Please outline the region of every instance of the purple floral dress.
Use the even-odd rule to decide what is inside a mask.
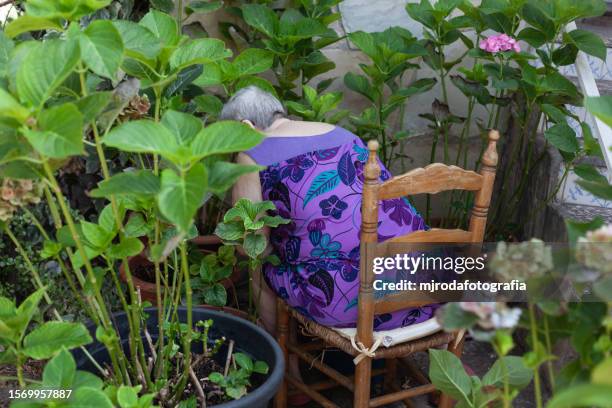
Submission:
[[[271,231],[271,241],[281,261],[279,267],[268,264],[264,267],[264,278],[272,290],[292,307],[318,323],[334,327],[355,327],[357,319],[357,302],[359,283],[359,255],[361,216],[361,200],[364,165],[368,157],[368,150],[360,139],[345,129],[338,127],[328,133],[304,137],[268,137],[260,144],[246,153],[257,163],[268,167],[260,173],[263,199],[273,201],[280,215],[293,221]],[[379,241],[426,228],[423,220],[406,198],[382,201],[379,212]],[[375,316],[375,330],[386,330],[421,322],[433,316],[435,305]],[[382,165],[381,181],[391,176]]]

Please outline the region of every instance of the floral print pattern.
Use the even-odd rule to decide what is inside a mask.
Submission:
[[[364,181],[363,172],[369,151],[358,138],[342,128],[337,128],[329,136],[340,140],[338,145],[322,149],[315,149],[317,136],[285,138],[266,138],[260,150],[253,150],[251,156],[260,164],[266,160],[257,160],[260,151],[274,152],[296,151],[296,145],[285,147],[283,143],[303,143],[300,154],[269,164],[260,174],[263,199],[273,201],[280,215],[291,219],[292,223],[271,230],[271,241],[281,261],[279,266],[267,264],[264,269],[264,276],[269,286],[292,307],[318,323],[336,327],[354,327],[357,319],[357,299],[359,284],[359,253],[361,217],[361,195]],[[379,239],[383,240],[426,228],[423,220],[406,198],[381,201],[379,216]],[[435,305],[376,316],[375,329],[385,330],[421,322],[433,316]],[[390,178],[390,174],[381,163],[381,181]]]

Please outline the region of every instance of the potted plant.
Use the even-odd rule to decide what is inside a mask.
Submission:
[[[188,241],[198,235],[193,226],[197,211],[211,194],[222,196],[240,175],[260,169],[256,166],[243,166],[228,161],[232,154],[252,148],[260,142],[263,135],[238,122],[218,122],[205,126],[199,117],[174,109],[169,100],[188,71],[231,56],[221,41],[209,38],[191,39],[183,35],[175,18],[153,9],[138,22],[93,20],[84,28],[78,21],[106,5],[109,1],[76,0],[73,8],[47,1],[44,8],[26,0],[24,13],[6,26],[5,35],[0,35],[1,49],[10,50],[8,64],[16,69],[9,77],[1,70],[0,98],[2,130],[0,176],[4,179],[30,180],[36,200],[14,201],[16,207],[44,198],[53,217],[54,233],[41,232],[45,241],[41,256],[57,262],[74,295],[90,318],[88,333],[79,322],[67,327],[58,313],[44,332],[0,340],[4,350],[5,342],[20,343],[11,349],[30,353],[16,355],[18,367],[25,357],[47,360],[43,385],[60,371],[62,388],[74,386],[75,394],[61,401],[69,406],[133,406],[213,405],[235,400],[230,406],[265,405],[277,389],[284,366],[275,341],[247,321],[194,306]],[[105,202],[97,216],[82,220],[70,207],[56,177],[60,169],[72,157],[85,155],[87,150],[98,157],[103,179],[89,195]],[[149,310],[134,282],[129,259],[142,253],[145,248],[153,267],[156,308]],[[126,83],[139,83],[139,92],[152,94],[149,116],[133,119],[124,112],[127,106],[120,96]],[[9,213],[3,215],[0,228],[13,242],[18,253],[24,258],[39,291],[36,296],[53,306],[34,264],[12,232]],[[23,333],[30,320],[21,321],[12,314],[33,311],[38,303],[31,300],[17,308],[2,300],[1,333],[8,323]],[[113,314],[102,293],[102,283],[107,280],[115,285],[123,311]],[[54,30],[54,35],[22,42],[15,39],[22,33],[41,29]],[[107,156],[123,155],[126,171],[109,172]],[[30,406],[50,406],[62,400],[60,395],[26,402]],[[120,286],[119,266],[123,267],[127,289]],[[77,365],[66,348],[85,347],[76,353]],[[92,370],[93,376],[75,372],[76,367]],[[199,366],[212,364],[212,369],[193,373]],[[249,343],[239,334],[249,333]],[[72,344],[66,340],[77,336]]]

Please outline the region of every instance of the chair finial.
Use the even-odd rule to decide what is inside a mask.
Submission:
[[[366,179],[377,180],[380,175],[381,171],[377,158],[377,153],[379,146],[378,141],[374,140],[370,140],[367,145],[369,152],[368,160],[367,161],[364,174]]]
[[[496,147],[496,142],[500,139],[500,135],[498,131],[493,129],[488,132],[488,140],[489,140],[487,148],[483,155],[481,160],[484,165],[492,167],[496,167],[498,163],[498,155]]]
[[[379,148],[379,144],[377,140],[369,140],[367,146],[368,144],[368,150],[371,152],[377,152]]]

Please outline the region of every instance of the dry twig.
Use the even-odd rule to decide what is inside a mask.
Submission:
[[[228,348],[228,354],[227,354],[225,366],[224,371],[224,376],[226,376],[228,375],[230,363],[232,359],[232,356],[234,344],[234,340],[230,340],[230,342]]]

